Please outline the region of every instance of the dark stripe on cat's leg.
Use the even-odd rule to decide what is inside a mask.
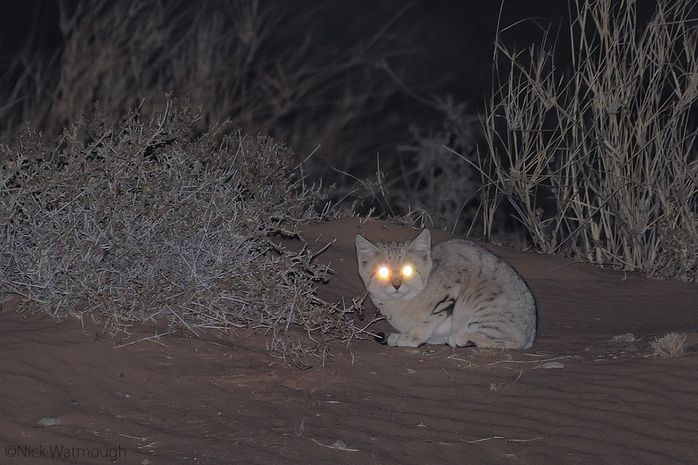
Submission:
[[[452,301],[447,306],[435,313],[434,314],[446,313],[447,316],[451,316],[453,314],[455,303],[456,302]]]
[[[449,296],[447,296],[437,303],[432,311],[432,315],[440,314],[445,312],[450,317],[453,313],[455,302],[455,300]],[[448,304],[444,307],[440,309],[438,307],[445,303],[448,301]]]

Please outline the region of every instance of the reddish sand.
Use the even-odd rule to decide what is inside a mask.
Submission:
[[[18,315],[7,301],[0,314],[0,464],[112,464],[111,458],[84,456],[89,453],[114,454],[120,464],[538,464],[698,464],[698,356],[691,354],[676,358],[650,357],[649,341],[672,330],[690,334],[690,344],[698,344],[698,287],[693,284],[645,279],[641,276],[598,269],[569,259],[516,252],[505,248],[490,247],[513,264],[530,284],[539,305],[539,337],[533,349],[523,352],[425,346],[416,349],[388,348],[367,340],[332,346],[333,357],[309,370],[294,369],[265,352],[265,337],[240,331],[232,342],[212,337],[200,340],[173,337],[114,348],[125,342],[103,337],[99,327],[72,320],[57,324],[47,317]],[[324,299],[351,298],[364,293],[355,268],[353,237],[358,231],[371,239],[406,238],[416,234],[410,229],[373,221],[344,220],[303,228],[304,238],[316,249],[335,239],[334,243],[318,260],[332,264],[334,278],[319,290]],[[631,332],[638,339],[633,342],[612,341],[613,337]],[[51,458],[62,445],[64,458]]]

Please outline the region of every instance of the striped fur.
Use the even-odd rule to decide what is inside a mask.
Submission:
[[[395,330],[383,339],[388,345],[415,347],[424,343],[447,344],[456,347],[474,344],[479,347],[528,348],[534,343],[536,328],[536,306],[530,289],[509,263],[474,243],[462,240],[451,240],[432,247],[429,231],[425,229],[411,242],[372,243],[360,235],[356,237],[356,244],[359,273],[373,302]],[[410,265],[414,271],[410,277],[398,276],[405,265]],[[390,273],[386,279],[377,271],[384,266]]]

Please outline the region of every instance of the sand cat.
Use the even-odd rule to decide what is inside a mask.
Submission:
[[[432,247],[430,233],[426,228],[413,240],[406,242],[372,243],[359,234],[355,240],[359,272],[372,301],[397,332],[379,335],[379,342],[393,346],[416,347],[424,343],[437,344],[448,344],[454,348],[473,344],[480,347],[515,348],[522,349],[531,347],[535,338],[536,326],[536,306],[530,290],[518,273],[507,262],[476,244],[462,240],[450,240]]]

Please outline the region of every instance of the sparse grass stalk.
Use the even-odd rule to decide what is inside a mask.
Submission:
[[[528,232],[533,245],[543,253],[576,255],[594,263],[695,281],[698,277],[698,170],[695,115],[698,99],[698,33],[690,16],[693,1],[658,1],[653,17],[645,26],[639,23],[634,0],[576,0],[570,26],[572,69],[566,73],[556,67],[556,49],[547,36],[541,45],[522,51],[512,51],[497,37],[494,63],[497,82],[484,123],[489,156],[480,167],[494,180],[484,188],[485,231],[491,238],[494,212],[504,199]]]

